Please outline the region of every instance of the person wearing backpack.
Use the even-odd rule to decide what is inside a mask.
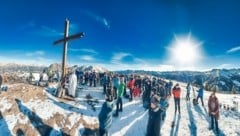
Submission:
[[[108,132],[110,127],[112,123],[112,116],[113,106],[114,108],[113,103],[113,96],[109,95],[105,95],[105,101],[102,106],[101,110],[98,116],[99,124],[99,136],[109,136]]]

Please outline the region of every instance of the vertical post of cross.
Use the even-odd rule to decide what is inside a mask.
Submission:
[[[67,53],[68,45],[68,41],[71,40],[79,38],[81,38],[85,35],[84,34],[83,32],[75,34],[76,35],[70,35],[70,36],[68,35],[69,31],[69,20],[67,19],[66,18],[65,23],[64,38],[56,41],[55,40],[54,45],[61,43],[64,43],[63,51],[62,62],[62,70],[61,81],[61,85],[59,89],[59,91],[57,95],[58,97],[62,97],[63,91],[63,87],[65,80],[67,72],[66,69],[67,71]]]
[[[62,76],[60,77],[64,78],[65,77],[67,72],[66,71],[66,64],[67,56],[68,42],[67,40],[64,40],[63,54],[62,63]],[[67,18],[65,21],[65,28],[64,35],[64,39],[67,39],[69,30],[69,21]]]

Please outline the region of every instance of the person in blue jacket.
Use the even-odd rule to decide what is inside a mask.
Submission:
[[[202,106],[204,106],[203,97],[204,92],[203,87],[203,85],[201,85],[201,86],[197,92],[198,92],[197,101],[197,103],[199,98],[200,98],[202,103]]]
[[[163,123],[166,117],[166,113],[168,106],[169,108],[169,103],[167,98],[161,97],[160,99],[160,103],[161,117],[162,123]]]
[[[99,135],[102,136],[108,136],[108,131],[112,123],[112,120],[113,106],[114,108],[113,103],[113,96],[111,95],[106,95],[106,99],[105,97],[106,101],[103,104],[102,108],[98,116],[99,124]]]

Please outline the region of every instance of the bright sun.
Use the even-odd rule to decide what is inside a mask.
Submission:
[[[192,67],[197,64],[198,64],[200,60],[202,55],[201,50],[201,43],[199,43],[191,37],[190,33],[188,36],[178,37],[176,36],[174,41],[170,47],[170,54],[172,63],[176,64],[178,66],[184,67],[182,66],[188,67]]]

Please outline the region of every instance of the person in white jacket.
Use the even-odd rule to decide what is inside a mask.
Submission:
[[[77,77],[75,73],[75,71],[71,73],[69,77],[69,87],[68,91],[70,96],[75,97],[76,97],[76,93],[77,81]]]

